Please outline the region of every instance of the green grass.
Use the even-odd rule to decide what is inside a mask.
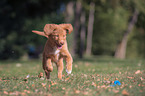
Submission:
[[[63,74],[63,80],[58,80],[57,77],[57,70],[56,66],[54,66],[54,70],[51,74],[51,81],[44,79],[45,80],[38,78],[38,73],[43,72],[44,73],[42,69],[41,60],[18,61],[0,61],[0,95],[26,95],[31,96],[38,95],[38,96],[42,95],[58,96],[56,95],[63,96],[82,96],[86,95],[91,96],[121,96],[125,95],[136,96],[145,96],[145,60],[119,60],[111,58],[104,58],[95,57],[91,58],[86,58],[82,60],[76,59],[74,61],[73,66],[73,70],[72,75],[68,76],[67,77],[64,69]],[[110,84],[105,82],[115,81],[116,79],[120,81],[121,82],[121,86],[117,86],[111,87]],[[30,76],[29,78],[25,80],[25,79],[27,75],[31,75]],[[139,70],[137,75],[136,73],[138,69]]]

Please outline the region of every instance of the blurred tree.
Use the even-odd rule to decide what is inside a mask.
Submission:
[[[66,7],[65,18],[65,22],[69,23],[73,23],[72,22],[74,18],[74,3],[75,2],[71,1],[67,3]]]
[[[80,22],[81,20],[81,25],[80,38],[80,48],[78,49],[80,49],[79,53],[79,57],[82,58],[83,58],[85,47],[86,33],[86,14],[84,10],[81,12]]]
[[[76,3],[75,12],[74,25],[74,34],[73,47],[72,54],[73,56],[77,54],[78,52],[79,38],[80,24],[80,18],[82,9],[82,5],[80,1],[81,0],[77,0]]]
[[[119,44],[115,53],[115,56],[116,58],[125,59],[126,55],[126,48],[128,39],[128,35],[131,33],[134,26],[138,18],[139,11],[138,13],[137,9],[135,9],[134,13],[131,20],[130,21],[127,29],[124,34],[122,39]]]
[[[74,12],[75,8],[74,10],[75,2],[73,1],[69,1],[66,5],[66,7],[64,17],[66,23],[71,23],[71,24],[75,23],[73,22],[74,20],[74,16],[75,10]],[[74,51],[73,48],[74,45],[73,44],[74,30],[72,33],[67,36],[67,41],[69,50],[71,54],[75,54],[72,52]]]
[[[119,5],[114,4],[114,7],[110,1],[101,1],[97,3],[100,5],[96,5],[96,9],[95,18],[94,27],[93,44],[93,54],[98,55],[111,55],[111,57],[114,53],[115,48],[117,43],[119,39],[120,40],[122,33],[125,29],[127,24],[128,16],[128,12]]]
[[[1,9],[0,14],[0,31],[1,29],[0,38],[0,47],[0,59],[5,59],[14,58],[12,59],[18,58],[24,54],[26,51],[27,53],[27,46],[32,44],[33,45],[36,47],[40,46],[45,39],[46,38],[42,39],[43,37],[39,36],[35,36],[37,35],[31,33],[31,30],[35,28],[35,29],[42,30],[45,24],[48,23],[62,23],[64,19],[63,18],[59,12],[55,13],[53,12],[59,9],[60,9],[60,5],[62,5],[62,1],[58,0],[54,1],[50,0],[25,0],[21,1],[13,0],[14,1],[8,0],[1,0],[0,5]],[[63,1],[66,2],[65,0]],[[56,16],[59,15],[61,16]]]
[[[124,34],[121,41],[119,43],[115,53],[115,57],[117,58],[124,59],[126,56],[126,50],[128,39],[128,37],[132,31],[133,28],[138,19],[139,11],[141,12],[145,12],[145,10],[143,6],[141,5],[144,4],[145,4],[145,1],[143,0],[137,0],[139,1],[134,0],[130,0],[126,3],[128,3],[128,5],[126,5],[132,9],[128,11],[130,11],[130,14],[133,9],[134,11],[132,17],[131,15],[131,20],[129,22],[127,29]],[[132,6],[133,5],[135,6]]]
[[[92,39],[93,31],[94,19],[95,5],[95,3],[93,2],[90,3],[90,8],[89,17],[88,26],[87,39],[86,53],[87,55],[91,55],[92,49]]]
[[[129,1],[123,0],[109,0],[111,1],[103,0],[94,0],[96,5],[95,19],[94,24],[95,28],[94,26],[93,44],[93,54],[98,55],[111,55],[113,56],[115,52],[114,50],[116,49],[118,42],[122,40],[124,32],[127,29],[128,25],[128,21],[130,21],[130,16],[131,18],[134,9],[136,8],[140,12],[139,17],[142,12],[143,15],[145,11],[143,5],[145,1],[145,0],[137,0],[139,1],[133,0],[127,0]],[[130,45],[130,43],[135,41],[135,39],[131,38],[130,39],[131,33],[129,37],[129,42],[128,44]],[[128,50],[128,56],[130,56],[129,54],[131,54],[137,52],[137,50],[135,50],[132,52],[131,53],[128,49],[127,52]],[[133,45],[131,46],[128,46],[130,50],[134,48]],[[136,43],[135,47],[136,46],[141,45],[138,43]],[[143,20],[138,22],[142,23],[145,21]],[[145,41],[141,41],[139,42],[143,42]],[[138,55],[139,56],[140,56],[139,52]],[[133,32],[132,35],[134,34]],[[138,30],[137,28],[136,30]]]
[[[26,52],[28,52],[28,46],[35,46],[37,53],[42,52],[43,46],[45,42],[46,38],[31,33],[31,30],[38,30],[42,31],[45,24],[48,23],[57,23],[57,24],[65,22],[69,23],[73,23],[74,27],[74,32],[68,36],[68,44],[74,54],[83,57],[83,52],[85,49],[89,50],[88,54],[92,53],[94,55],[105,55],[114,56],[115,53],[117,53],[117,47],[119,43],[122,39],[126,31],[129,27],[130,18],[133,16],[134,9],[137,9],[139,12],[137,21],[131,33],[130,31],[127,37],[128,37],[126,44],[127,49],[124,47],[127,53],[126,56],[131,57],[145,57],[145,17],[145,0],[87,0],[61,0],[63,1],[57,0],[25,0],[21,1],[13,0],[14,1],[8,0],[1,0],[0,5],[0,31],[1,29],[0,36],[0,59],[19,58]],[[94,9],[95,11],[91,18],[89,17],[90,11],[90,5],[93,1],[95,5]],[[93,30],[92,31],[93,35],[89,35],[85,36],[85,30]],[[65,9],[67,14],[63,14]],[[90,24],[90,20],[92,20],[93,23]],[[89,41],[85,42],[87,38]],[[88,35],[90,32],[88,31]],[[124,53],[125,55],[125,50]]]

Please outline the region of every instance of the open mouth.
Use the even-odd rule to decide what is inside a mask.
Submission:
[[[57,48],[60,49],[62,48],[62,45],[56,43]]]

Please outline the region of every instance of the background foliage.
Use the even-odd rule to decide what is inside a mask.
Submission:
[[[127,28],[134,9],[140,10],[139,11],[139,13],[138,20],[133,29],[133,32],[129,35],[129,39],[127,45],[127,57],[130,58],[137,58],[135,57],[144,58],[145,56],[145,7],[144,9],[145,0],[90,0],[82,0],[84,1],[79,0],[74,0],[70,1],[66,0],[24,0],[1,0],[0,5],[0,31],[0,59],[17,59],[23,56],[29,52],[29,47],[32,46],[35,48],[35,52],[38,55],[42,52],[44,44],[45,44],[46,38],[36,35],[31,32],[31,30],[38,30],[43,31],[43,28],[46,23],[58,23],[56,24],[65,23],[66,17],[67,19],[66,12],[66,7],[69,2],[73,2],[74,4],[74,14],[75,12],[75,5],[77,1],[80,1],[82,4],[82,9],[85,11],[86,15],[86,29],[87,27],[89,12],[89,6],[90,2],[94,2],[95,3],[94,26],[93,30],[92,53],[94,55],[103,55],[114,56],[115,51],[118,43],[122,38],[124,32]],[[72,34],[68,39],[70,47],[73,42],[72,39],[74,38]],[[68,22],[74,24],[75,17],[74,15],[72,21]],[[80,54],[79,53],[79,48],[77,48],[78,52],[74,54],[76,55]],[[78,35],[78,41],[79,39],[80,35],[79,37]],[[78,45],[79,47],[79,42]]]

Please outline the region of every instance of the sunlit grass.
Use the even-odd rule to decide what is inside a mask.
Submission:
[[[3,95],[51,95],[55,96],[58,95],[63,96],[61,95],[66,95],[75,96],[73,95],[81,96],[85,95],[92,96],[97,96],[95,95],[102,96],[113,96],[115,95],[120,96],[124,95],[137,96],[141,96],[145,95],[145,61],[143,60],[120,60],[109,58],[100,58],[94,57],[92,58],[86,58],[82,60],[76,59],[74,59],[73,67],[73,71],[71,75],[70,76],[66,76],[66,72],[64,70],[63,75],[63,80],[58,80],[57,77],[57,69],[55,65],[54,66],[54,70],[51,74],[51,81],[42,78],[38,78],[38,73],[43,72],[41,62],[41,60],[18,61],[1,61],[0,64],[0,94]],[[117,86],[113,87],[110,86],[110,82],[115,81],[115,80],[119,80],[121,82],[121,86]],[[29,75],[31,76],[27,79],[24,78]]]

